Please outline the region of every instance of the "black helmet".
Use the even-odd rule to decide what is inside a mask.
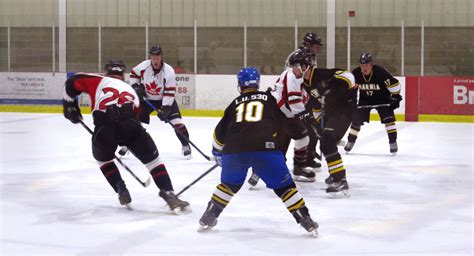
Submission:
[[[153,45],[155,46],[151,46],[149,50],[149,54],[152,55],[162,55],[162,48],[158,45]]]
[[[359,62],[361,64],[365,64],[372,63],[372,55],[370,53],[366,52],[367,53],[363,53],[360,55]]]
[[[123,76],[124,74],[125,69],[125,65],[122,60],[112,59],[108,61],[107,62],[105,65],[105,71],[106,75],[110,75],[112,74],[119,75]]]
[[[311,54],[309,53],[313,52],[314,55],[314,53],[313,51],[309,51],[309,48],[305,48],[300,48],[291,53],[289,59],[288,58],[288,63],[290,66],[295,65],[297,64],[310,66],[312,62],[311,59]]]
[[[320,36],[315,33],[311,32],[310,32],[306,34],[303,39],[303,45],[307,47],[312,47],[310,46],[317,44],[315,45],[323,46],[322,40]]]

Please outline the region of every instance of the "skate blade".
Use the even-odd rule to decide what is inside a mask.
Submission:
[[[391,152],[391,155],[394,156],[398,153],[396,152]]]
[[[183,208],[179,207],[177,207],[173,209],[172,210],[173,213],[177,215],[181,215],[191,213],[192,211],[192,209],[188,206],[187,206]]]
[[[332,199],[336,199],[347,198],[351,196],[350,192],[347,190],[342,190],[344,191],[334,192],[326,193],[328,194],[328,198]]]
[[[201,233],[203,232],[207,232],[211,230],[213,227],[208,225],[201,225],[199,226],[197,231]]]
[[[309,172],[318,173],[316,172],[321,172],[321,167],[311,168],[313,167],[305,167],[304,169]]]
[[[183,156],[184,161],[185,160],[189,160],[192,159],[192,155],[190,154],[191,155]]]
[[[249,190],[252,191],[258,190],[260,189],[256,186],[250,185]]]
[[[132,205],[130,203],[128,204],[123,205],[129,210],[132,211],[134,210]]]
[[[316,180],[315,176],[314,178],[310,178],[302,176],[294,176],[293,179],[294,181],[303,182],[315,182]]]
[[[317,238],[319,237],[318,231],[316,229],[314,230],[309,232],[309,233],[312,237]]]

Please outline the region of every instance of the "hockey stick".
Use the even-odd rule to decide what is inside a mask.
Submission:
[[[187,190],[193,185],[201,179],[208,174],[213,170],[219,166],[217,163],[214,165],[209,169],[202,174],[196,179],[195,180],[185,187],[178,193],[175,195],[178,196],[180,195]]]
[[[387,103],[388,104],[383,104],[369,105],[365,105],[357,106],[357,109],[374,108],[381,107],[388,107],[391,105]]]
[[[209,161],[214,161],[214,159],[207,155],[202,152],[197,146],[178,129],[176,129],[175,125],[168,121],[167,123],[169,123],[173,128],[176,131],[191,145],[205,158]],[[142,99],[154,110],[158,113],[159,113],[159,111],[148,99],[144,98]]]
[[[116,156],[115,155],[115,160],[117,160],[132,176],[144,187],[150,186],[151,182],[150,176],[148,176],[147,180],[144,182],[132,172],[132,170],[127,166]],[[93,135],[93,131],[81,120],[80,121],[79,121],[81,124],[91,135]]]

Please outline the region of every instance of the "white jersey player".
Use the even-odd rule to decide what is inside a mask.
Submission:
[[[140,105],[139,97],[132,87],[123,81],[125,66],[121,60],[111,60],[106,63],[106,77],[96,75],[81,73],[76,74],[67,79],[64,89],[63,103],[64,109],[64,116],[73,123],[83,122],[77,100],[77,96],[84,92],[91,97],[93,118],[95,126],[92,139],[92,154],[99,165],[102,173],[110,185],[117,194],[120,204],[132,209],[130,205],[132,200],[129,192],[114,161],[116,149],[118,145],[129,147],[131,152],[147,167],[156,185],[160,190],[159,195],[167,202],[170,209],[176,212],[186,211],[189,206],[188,202],[180,200],[174,193],[171,181],[164,163],[160,160],[157,147],[151,137],[137,120],[137,115]]]
[[[176,77],[174,69],[162,60],[163,53],[162,49],[158,44],[149,48],[150,59],[142,62],[136,66],[131,71],[129,84],[136,88],[142,88],[144,100],[139,117],[141,122],[149,124],[150,120],[150,113],[156,110],[159,118],[163,121],[171,124],[174,129],[176,134],[182,145],[182,153],[185,159],[192,159],[191,150],[189,140],[189,133],[182,121],[182,117],[177,103],[175,99],[176,87]],[[125,148],[121,148],[119,154],[123,155],[127,152]]]

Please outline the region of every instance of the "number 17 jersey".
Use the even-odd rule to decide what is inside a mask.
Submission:
[[[278,149],[276,142],[276,133],[281,119],[283,115],[279,109],[275,98],[269,93],[257,91],[253,91],[242,94],[233,100],[231,104],[226,109],[223,117],[215,128],[213,146],[218,149],[223,151],[223,153],[235,153],[259,151],[269,151]]]

